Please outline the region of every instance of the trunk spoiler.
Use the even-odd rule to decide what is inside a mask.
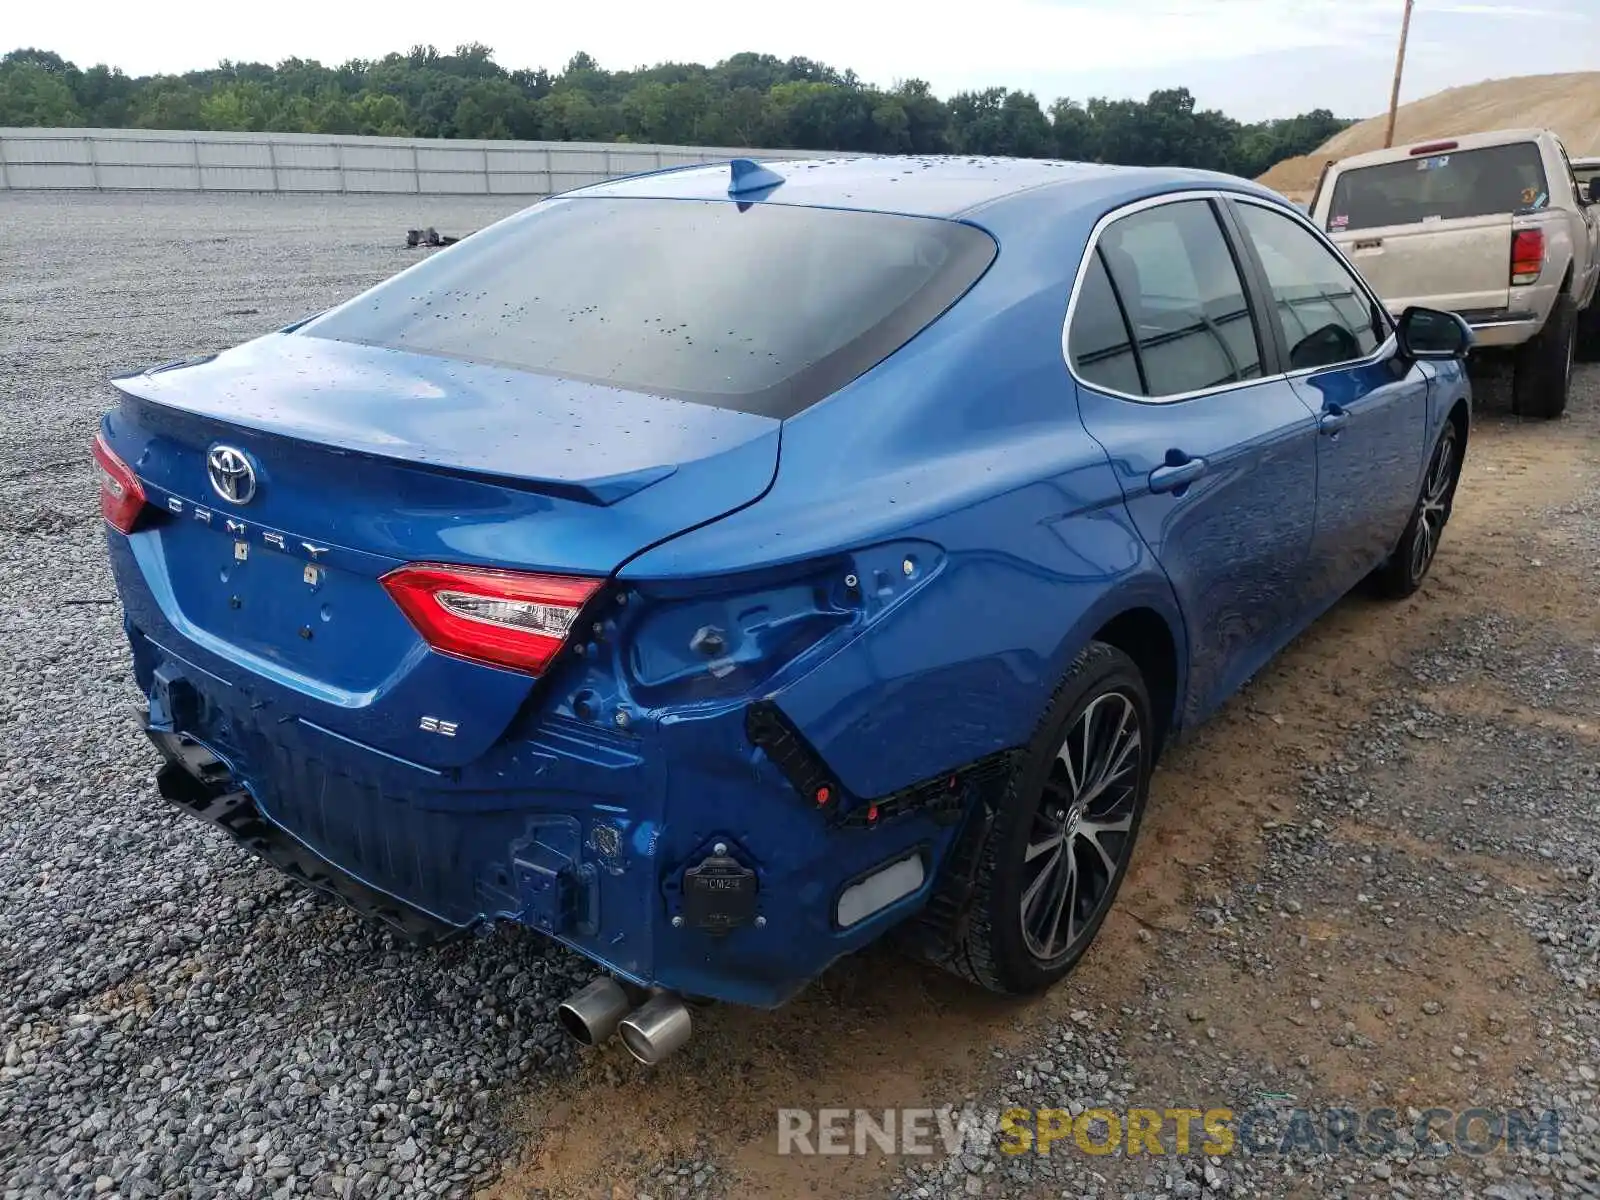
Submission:
[[[199,416],[222,427],[263,434],[289,444],[376,461],[400,462],[419,471],[574,501],[598,507],[608,507],[677,472],[677,465],[667,464],[602,476],[573,479],[563,479],[524,474],[512,474],[454,465],[403,453],[388,453],[320,436],[315,440],[299,437],[264,424],[238,422],[208,413],[201,414],[183,404],[160,397],[144,395],[123,385],[128,381],[151,376],[157,372],[203,362],[206,359],[183,360],[153,368],[128,378],[111,380],[114,387],[139,404],[174,412]]]

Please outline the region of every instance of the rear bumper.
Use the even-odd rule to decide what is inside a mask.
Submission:
[[[161,794],[300,882],[335,897],[408,938],[434,942],[491,922],[515,922],[545,933],[632,983],[760,1007],[780,1005],[835,960],[868,944],[924,907],[979,791],[994,775],[962,780],[956,794],[932,798],[927,786],[906,789],[878,802],[882,820],[863,821],[870,804],[855,806],[851,821],[831,819],[803,794],[804,778],[783,754],[757,749],[747,702],[637,723],[626,731],[545,711],[525,711],[488,753],[464,766],[438,769],[407,761],[318,725],[318,709],[304,696],[184,638],[143,586],[126,537],[111,535],[111,558],[121,587],[136,678],[150,700],[148,730],[167,760],[159,776]],[[912,856],[919,861],[921,884],[846,928],[837,921],[841,898],[854,884]]]
[[[159,731],[147,725],[146,731],[165,761],[155,777],[159,794],[183,812],[220,829],[243,847],[305,886],[338,900],[364,917],[379,922],[407,940],[427,944],[451,940],[464,931],[375,888],[322,857],[267,819],[248,791],[238,786],[227,767],[202,745],[185,735]]]
[[[686,821],[637,819],[627,803],[543,793],[536,789],[494,797],[485,813],[482,794],[405,791],[372,782],[383,773],[359,751],[342,754],[339,768],[286,747],[279,761],[300,760],[287,778],[283,766],[261,768],[238,743],[225,749],[161,718],[164,702],[153,702],[148,734],[166,759],[157,776],[159,794],[187,814],[219,828],[234,841],[303,885],[330,896],[409,941],[435,945],[499,920],[522,924],[552,937],[631,983],[758,1007],[780,1006],[829,965],[922,909],[959,831],[966,804],[933,806],[906,792],[924,811],[901,811],[906,800],[885,799],[885,821],[829,824],[797,795],[776,795],[758,786],[718,791],[711,807],[741,817],[716,819],[686,795],[681,805]],[[918,888],[846,929],[837,924],[840,901],[851,886],[911,856],[918,860]],[[709,869],[726,891],[691,896],[690,876]],[[188,682],[166,670],[168,696]],[[220,725],[201,718],[195,725],[217,731]],[[286,790],[311,787],[296,800]]]
[[[1533,290],[1518,288],[1515,307],[1473,309],[1463,308],[1453,310],[1469,325],[1474,335],[1474,349],[1493,349],[1519,346],[1534,337],[1543,327],[1555,297],[1554,288],[1545,296],[1540,287]],[[1386,300],[1385,304],[1393,318],[1397,321],[1411,301]],[[1431,304],[1425,297],[1414,302],[1434,307],[1448,307],[1447,303]]]
[[[1521,345],[1535,336],[1543,326],[1544,319],[1535,312],[1521,309],[1517,310],[1480,310],[1460,314],[1473,330],[1475,347],[1500,348]]]

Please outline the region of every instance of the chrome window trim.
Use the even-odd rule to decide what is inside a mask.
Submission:
[[[1265,383],[1301,378],[1321,372],[1371,365],[1391,357],[1397,346],[1396,326],[1382,303],[1333,242],[1297,211],[1264,197],[1220,189],[1186,189],[1144,198],[1113,209],[1094,224],[1077,268],[1060,337],[1062,358],[1075,385],[1108,397],[1146,405],[1165,405],[1259,386]],[[1158,207],[1194,200],[1242,202],[1283,214],[1311,233],[1352,275],[1364,295],[1383,313],[1389,335],[1373,352],[1359,359],[1225,383],[1209,388],[1156,397],[1126,393],[1084,380],[1075,369],[1069,346],[1070,330],[1091,260],[1106,229],[1121,219]],[[1233,251],[1227,229],[1218,221],[1218,232]],[[1240,274],[1247,304],[1251,301],[1248,281]]]

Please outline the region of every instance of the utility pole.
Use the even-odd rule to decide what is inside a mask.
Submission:
[[[1409,30],[1414,4],[1414,0],[1405,0],[1404,13],[1394,74],[1384,142],[1384,149],[1392,147],[1393,143],[1398,104]]]

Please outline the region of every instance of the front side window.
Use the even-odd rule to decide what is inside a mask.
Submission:
[[[1275,316],[1289,351],[1289,371],[1329,366],[1360,359],[1374,352],[1387,337],[1387,327],[1351,271],[1315,237],[1289,217],[1254,204],[1240,203],[1235,208],[1262,265],[1272,294]]]
[[[1262,371],[1258,334],[1239,272],[1210,202],[1202,199],[1163,204],[1115,221],[1102,232],[1098,247],[1131,329],[1144,385],[1142,394],[1155,398],[1173,397],[1257,378]]]
[[[885,359],[955,302],[987,269],[998,250],[992,237],[975,227],[952,221],[863,211],[696,200],[580,197],[548,202],[466,238],[460,244],[306,324],[297,333],[558,376],[779,418],[792,416]]]

